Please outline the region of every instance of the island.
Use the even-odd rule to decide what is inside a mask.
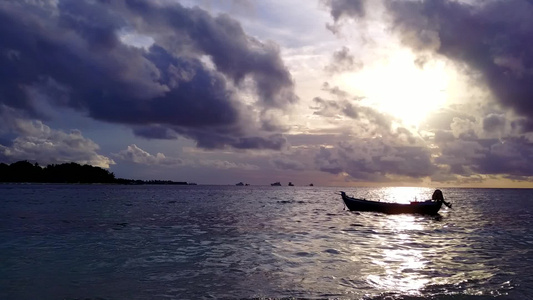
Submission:
[[[9,183],[96,183],[119,184],[161,184],[184,185],[191,184],[187,182],[164,180],[141,180],[118,178],[111,172],[102,168],[89,165],[82,165],[73,162],[58,164],[50,164],[45,167],[41,167],[37,162],[31,164],[27,159],[10,164],[0,163],[0,182]]]

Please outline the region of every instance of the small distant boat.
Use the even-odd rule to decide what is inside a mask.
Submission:
[[[274,182],[276,183],[271,183],[271,186],[281,186],[281,183],[279,182]]]
[[[295,185],[291,182],[289,182],[288,186],[293,186]]]
[[[395,203],[374,201],[356,198],[347,196],[345,192],[341,191],[340,194],[346,206],[351,211],[366,211],[379,212],[389,214],[417,214],[436,215],[443,204],[451,208],[451,204],[445,201],[440,190],[436,190],[433,195],[431,200],[410,202],[409,204]]]
[[[312,183],[310,183],[309,186],[314,186],[314,184]]]
[[[244,183],[242,182],[240,182],[235,185],[237,186],[244,186]]]

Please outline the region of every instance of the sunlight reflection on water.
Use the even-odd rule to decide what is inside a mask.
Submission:
[[[444,189],[444,197],[455,203],[453,210],[444,208],[437,217],[413,215],[387,215],[371,212],[361,213],[345,211],[335,188],[305,187],[252,187],[54,186],[5,186],[0,194],[4,206],[0,213],[0,253],[4,261],[0,273],[0,293],[0,299],[138,299],[167,298],[184,299],[217,298],[244,299],[248,298],[379,299],[476,299],[511,294],[510,299],[527,299],[533,292],[533,229],[531,205],[532,191],[517,191]],[[405,202],[430,198],[434,189],[416,188],[355,188],[345,191],[357,196],[375,200]]]
[[[367,197],[370,200],[375,200],[385,202],[404,203],[408,203],[412,201],[422,201],[430,199],[433,191],[434,190],[429,188],[415,187],[384,187],[386,188],[375,189],[371,190],[372,194]]]
[[[428,258],[425,257],[423,251],[412,247],[416,242],[416,238],[409,232],[415,230],[419,231],[424,230],[424,226],[415,222],[416,217],[409,215],[399,215],[392,218],[384,220],[382,226],[398,232],[395,239],[386,238],[382,240],[381,255],[374,259],[373,263],[382,268],[380,275],[368,275],[366,280],[378,290],[397,290],[405,294],[416,295],[422,293],[420,292],[430,280],[419,272],[425,269]],[[402,194],[406,191],[402,189]]]

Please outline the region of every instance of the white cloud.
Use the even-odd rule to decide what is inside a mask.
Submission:
[[[253,170],[258,170],[259,168],[254,165],[246,163],[236,163],[225,160],[209,159],[196,160],[176,158],[177,157],[168,157],[162,153],[158,153],[153,155],[134,144],[132,144],[125,149],[113,155],[117,158],[138,164],[156,166],[154,165],[173,167],[179,166],[200,167],[200,166],[218,169],[230,169]]]
[[[87,164],[99,167],[106,168],[116,163],[111,159],[96,152],[100,149],[99,145],[90,139],[83,137],[82,133],[78,130],[72,130],[68,133],[58,130],[54,130],[40,121],[31,121],[20,119],[13,119],[11,130],[19,135],[12,142],[10,146],[0,145],[0,157],[7,161],[29,160],[36,161],[42,164],[49,164],[70,162],[74,162],[82,164]]]
[[[182,159],[176,158],[167,157],[162,153],[157,153],[155,156],[145,151],[134,144],[132,144],[125,149],[114,155],[116,157],[122,160],[126,161],[130,161],[138,164],[151,165],[173,166],[182,165],[183,163]]]

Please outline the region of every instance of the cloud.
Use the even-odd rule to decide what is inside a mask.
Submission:
[[[483,174],[512,174],[515,178],[519,176],[525,176],[523,177],[533,176],[533,163],[530,158],[533,156],[533,143],[524,139],[508,139],[504,142],[498,141],[492,141],[484,150],[484,155],[477,158],[474,162],[473,170],[478,173]]]
[[[452,131],[455,136],[462,139],[467,140],[477,140],[479,137],[478,133],[479,131],[479,125],[475,119],[463,118],[455,117],[450,125]]]
[[[124,161],[130,161],[138,164],[149,165],[156,165],[167,166],[171,167],[178,166],[183,164],[183,160],[176,158],[170,158],[166,157],[163,153],[157,153],[155,156],[145,151],[134,144],[132,144],[125,149],[114,155],[116,157]]]
[[[252,164],[244,163],[237,163],[224,160],[202,160],[198,162],[198,165],[212,168],[226,170],[230,169],[249,170],[257,170],[261,169],[257,166]],[[196,163],[191,162],[190,164],[193,166],[196,166]]]
[[[350,95],[349,93],[345,91],[340,89],[338,86],[331,87],[329,83],[328,82],[324,82],[322,86],[322,90],[325,91],[326,91],[330,94],[335,96],[340,99],[347,99]],[[355,98],[356,100],[360,98]]]
[[[390,28],[400,39],[403,44],[418,53],[417,64],[422,65],[429,59],[436,56],[446,57],[469,74],[479,83],[483,83],[502,106],[513,109],[516,114],[533,120],[533,106],[529,104],[533,96],[533,39],[529,38],[533,35],[533,2],[525,0],[462,1],[442,0],[402,1],[396,0],[382,0],[389,16]],[[370,3],[365,1],[332,1],[325,1],[336,24],[343,18],[361,19],[366,17],[365,10]],[[531,131],[531,126],[524,126],[523,130]]]
[[[384,139],[358,139],[348,142],[341,142],[334,148],[326,148],[322,147],[315,157],[315,162],[319,170],[334,174],[347,173],[353,180],[384,182],[391,181],[396,177],[409,177],[414,180],[418,180],[418,178],[430,176],[437,171],[437,167],[432,163],[430,149],[420,146],[405,146],[398,144],[394,144]]]
[[[331,63],[324,68],[327,72],[332,74],[337,73],[347,72],[361,69],[363,67],[363,63],[360,61],[356,61],[352,54],[350,54],[350,49],[347,47],[343,47],[343,48],[333,53],[332,59]]]
[[[339,34],[340,21],[343,17],[362,18],[365,16],[365,0],[322,0],[321,2],[330,8],[330,13],[334,20],[334,24],[326,24],[326,28],[335,34]]]
[[[40,121],[31,121],[20,119],[16,119],[12,121],[10,130],[18,135],[9,145],[4,144],[0,144],[0,161],[13,162],[21,160],[29,160],[38,162],[43,165],[64,163],[69,162],[75,162],[81,164],[87,164],[104,168],[108,168],[115,163],[112,159],[97,153],[100,148],[95,142],[90,139],[83,137],[82,133],[78,130],[72,130],[68,133],[61,131],[52,129]]]
[[[293,83],[290,75],[279,55],[279,47],[271,42],[262,42],[246,34],[238,22],[225,14],[214,17],[198,7],[186,8],[178,4],[169,6],[160,6],[152,5],[147,1],[127,1],[126,6],[129,12],[140,18],[137,23],[138,29],[147,34],[154,35],[155,42],[177,51],[181,51],[191,54],[190,50],[197,51],[210,56],[217,69],[240,84],[248,75],[254,79],[262,105],[282,107],[288,103],[297,101],[297,97],[293,92]],[[186,49],[175,41],[176,36],[193,49]],[[169,36],[163,35],[173,33]]]
[[[288,157],[279,157],[271,160],[271,164],[275,166],[277,169],[284,170],[303,170],[305,169],[305,165],[299,161],[287,158]]]
[[[150,125],[146,126],[138,126],[132,129],[136,136],[143,137],[150,139],[166,139],[170,140],[179,138],[176,132],[166,127],[158,125]]]
[[[344,171],[344,168],[340,159],[332,150],[324,147],[321,147],[319,152],[315,155],[315,163],[317,167],[321,171],[326,172],[334,174],[338,174]]]
[[[456,139],[448,136],[448,139],[442,139],[436,140],[439,144],[440,155],[435,160],[436,163],[447,166],[452,174],[467,176],[473,175],[474,173],[471,167],[473,161],[482,158],[484,149],[481,144],[473,140],[468,140]]]
[[[511,122],[511,126],[513,130],[519,133],[532,132],[533,130],[533,119],[521,118],[518,119]]]
[[[533,107],[530,103],[533,96],[533,39],[529,38],[533,35],[533,2],[524,0],[500,0],[471,3],[443,0],[424,1],[386,1],[390,14],[393,19],[393,28],[401,37],[404,44],[417,51],[429,51],[446,57],[471,69],[484,83],[501,104],[528,118],[533,118]]]
[[[172,157],[168,157],[162,153],[157,153],[153,155],[134,144],[132,144],[125,149],[113,155],[117,158],[123,161],[132,162],[138,164],[151,166],[174,167],[180,166],[183,167],[187,166],[192,167],[198,167],[200,166],[218,169],[233,169],[252,170],[256,170],[259,168],[255,165],[244,163],[236,163],[223,160],[201,159],[203,160],[197,161],[188,159],[184,159]]]
[[[420,153],[430,152],[429,162],[436,167],[427,167],[429,176],[436,180],[470,180],[477,181],[488,176],[501,176],[514,180],[524,180],[533,174],[528,158],[533,150],[530,134],[533,130],[533,108],[530,104],[533,94],[533,40],[529,37],[533,35],[533,2],[524,0],[462,1],[440,0],[405,1],[394,0],[382,0],[388,18],[382,18],[404,46],[408,47],[417,55],[415,63],[422,67],[434,58],[453,63],[454,69],[468,77],[469,83],[489,92],[488,96],[481,92],[482,103],[479,98],[469,98],[466,103],[456,104],[435,112],[421,128],[429,134],[425,141],[428,148]],[[325,149],[320,156],[326,167],[342,166],[342,170],[353,176],[365,178],[379,164],[370,164],[370,160],[360,154],[364,149],[357,150],[358,155],[349,156],[344,148],[334,149]],[[326,1],[337,30],[342,26],[359,23],[340,22],[344,19],[362,20],[370,17],[365,13],[370,10],[370,2],[358,1],[352,6],[343,2]],[[394,145],[393,157],[382,151],[386,161],[398,163],[404,158]],[[395,174],[393,165],[386,166],[382,161],[378,170]],[[362,174],[348,171],[350,163],[357,165]],[[384,144],[390,143],[392,136],[380,136]],[[329,110],[340,107],[339,103],[329,103]],[[359,119],[365,114],[358,108]],[[496,106],[489,102],[496,99]],[[351,157],[347,162],[343,157]]]
[[[357,17],[364,17],[365,13],[364,0],[323,0],[331,9],[330,13],[336,23],[340,18],[344,16]]]
[[[46,101],[51,105],[72,108],[94,119],[131,126],[136,134],[146,138],[174,138],[177,134],[196,140],[199,147],[214,148],[265,148],[277,150],[283,147],[283,138],[262,129],[261,116],[270,110],[282,110],[298,101],[291,75],[282,60],[278,46],[271,42],[263,42],[246,34],[238,22],[227,15],[212,16],[200,8],[186,8],[177,3],[159,4],[149,1],[79,1],[66,0],[57,2],[43,2],[39,5],[33,2],[5,1],[0,4],[0,16],[4,25],[0,29],[0,103],[8,107],[22,111],[28,116],[44,119],[48,117],[39,102]],[[139,48],[123,42],[120,37],[125,31],[152,38],[153,44]],[[241,90],[252,91],[253,107],[242,103],[240,94]]]
[[[476,174],[489,175],[502,175],[506,177],[514,176],[516,178],[533,176],[533,165],[530,158],[533,153],[533,143],[524,138],[513,138],[509,137],[504,140],[496,139],[473,139],[467,136],[462,136],[458,138],[454,138],[449,134],[445,139],[441,133],[439,138],[434,140],[439,145],[440,154],[435,160],[436,164],[444,165],[448,167],[451,173],[464,176],[472,176]]]
[[[326,82],[322,85],[322,90],[327,92],[337,99],[325,99],[321,97],[317,97],[313,98],[313,102],[317,105],[309,107],[314,110],[313,114],[330,119],[342,119],[339,117],[345,117],[359,121],[351,125],[357,125],[361,131],[366,132],[372,131],[377,132],[390,132],[392,123],[395,120],[393,116],[383,113],[372,107],[361,104],[360,100],[364,98],[360,97],[355,97],[337,87],[338,86],[332,87]]]
[[[313,100],[317,106],[311,107],[310,108],[315,110],[314,115],[332,118],[331,117],[345,116],[354,119],[359,118],[356,110],[352,104],[345,100],[341,100],[337,101],[333,100],[326,100],[316,96]]]
[[[533,144],[527,135],[522,135],[522,129],[512,127],[524,120],[522,118],[512,121],[512,117],[499,113],[490,113],[484,116],[467,116],[464,112],[460,112],[449,122],[449,126],[442,126],[443,129],[435,129],[433,137],[428,142],[435,149],[433,161],[441,167],[445,168],[450,176],[455,176],[457,180],[467,182],[469,178],[474,178],[478,176],[500,176],[514,180],[528,180],[528,176],[533,176],[533,169],[529,158],[533,153]]]
[[[228,135],[224,130],[216,129],[212,129],[212,131],[206,131],[201,129],[197,130],[185,130],[181,128],[174,127],[173,129],[178,133],[185,135],[198,142],[196,146],[207,149],[213,149],[222,148],[226,145],[230,145],[236,149],[256,149],[279,150],[284,149],[287,145],[287,141],[284,135],[280,134],[272,134],[259,137],[260,136],[242,137]]]
[[[498,131],[502,132],[505,128],[506,120],[505,116],[500,114],[490,114],[484,118],[483,121],[483,129],[488,132],[493,132]]]

